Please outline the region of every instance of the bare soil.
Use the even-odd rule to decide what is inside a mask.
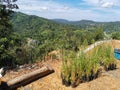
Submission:
[[[39,68],[43,66],[44,64],[48,64],[52,66],[52,67],[55,71],[55,72],[45,77],[39,79],[25,86],[23,86],[17,89],[18,90],[120,90],[120,62],[118,59],[117,62],[117,69],[109,71],[107,71],[107,72],[103,70],[101,76],[98,78],[92,81],[84,83],[78,84],[80,85],[75,88],[69,87],[67,87],[63,85],[62,84],[60,75],[61,71],[61,67],[62,61],[60,60],[49,60],[45,62],[40,62],[36,63],[37,67]],[[2,79],[3,81],[7,81],[18,76],[34,71],[34,70],[38,68],[35,68],[31,69],[27,68],[28,69],[21,69],[17,71],[11,71],[7,72],[7,73]],[[112,48],[120,48],[120,41],[118,40],[113,40],[109,43],[114,47]]]

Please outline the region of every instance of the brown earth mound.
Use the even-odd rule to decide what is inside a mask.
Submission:
[[[18,90],[75,90],[73,89],[78,90],[120,90],[120,61],[117,60],[117,69],[115,70],[110,71],[106,72],[107,71],[102,71],[102,75],[98,78],[92,81],[84,83],[78,84],[80,85],[75,88],[62,86],[64,85],[62,85],[60,74],[61,72],[61,64],[62,64],[61,60],[49,60],[45,62],[41,64],[42,63],[37,63],[38,66],[36,67],[41,67],[41,65],[46,64],[48,64],[52,66],[55,71],[55,72],[45,77],[39,79],[23,87],[18,88]],[[11,79],[21,75],[27,73],[31,72],[35,70],[35,68],[31,69],[21,69],[17,71],[9,71],[2,79],[3,81],[7,81]],[[120,41],[116,40],[111,41],[110,43],[113,47],[114,48],[120,48]]]

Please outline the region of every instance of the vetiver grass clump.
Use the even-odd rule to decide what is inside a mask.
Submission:
[[[63,61],[62,65],[62,69],[61,73],[62,81],[64,85],[68,86],[72,85],[70,86],[75,87],[78,85],[79,85],[79,83],[90,81],[98,77],[99,73],[98,75],[99,69],[99,64],[97,60],[99,60],[95,57],[90,56],[92,57],[90,57],[86,56],[83,52],[78,58],[75,54],[71,54],[72,56],[70,57],[66,55],[66,56]]]
[[[79,84],[83,82],[87,82],[92,80],[98,78],[101,72],[100,66],[103,66],[107,72],[107,70],[112,70],[116,68],[116,62],[114,58],[112,47],[109,45],[105,45],[103,44],[93,50],[95,51],[91,52],[93,53],[89,55],[85,53],[81,53],[80,56],[77,56],[76,52],[72,51],[68,52],[67,50],[67,52],[65,51],[63,60],[62,65],[61,76],[63,85],[75,87],[79,85]]]
[[[98,48],[98,52],[97,50],[98,54],[98,55],[100,62],[101,65],[104,66],[104,67],[106,71],[111,70],[117,69],[116,68],[116,64],[117,64],[115,59],[114,58],[114,54],[112,53],[114,53],[112,49],[112,48],[113,47],[108,44],[104,45],[106,44],[104,44],[99,47]]]

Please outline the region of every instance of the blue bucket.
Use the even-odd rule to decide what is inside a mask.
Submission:
[[[119,60],[120,60],[120,49],[114,49],[114,57]]]

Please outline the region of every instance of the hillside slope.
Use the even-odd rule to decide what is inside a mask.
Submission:
[[[73,90],[73,88],[69,87],[66,87],[62,85],[60,74],[61,72],[61,67],[62,61],[60,60],[49,60],[45,62],[44,63],[44,64],[48,64],[52,66],[54,68],[55,72],[55,73],[52,74],[33,82],[23,87],[21,87],[17,90]],[[120,90],[120,61],[117,60],[117,68],[116,70],[108,71],[109,72],[103,71],[100,77],[92,81],[84,83],[82,83],[74,89],[76,90]],[[31,71],[33,70],[27,70],[22,69],[17,72],[10,71],[10,72],[6,74],[4,78],[2,78],[4,81],[9,80],[15,77],[26,73]],[[120,48],[120,41],[116,40],[114,40],[110,42],[110,45],[114,46],[112,47],[115,48]],[[38,67],[42,65],[38,63]]]
[[[35,37],[36,34],[41,33],[41,32],[46,30],[49,31],[49,30],[52,31],[56,32],[56,31],[58,32],[64,29],[62,28],[65,27],[71,27],[69,26],[57,23],[48,19],[47,19],[33,15],[28,15],[20,12],[16,12],[12,14],[11,18],[11,22],[13,26],[14,31],[19,33],[20,35],[24,35],[28,37]]]

